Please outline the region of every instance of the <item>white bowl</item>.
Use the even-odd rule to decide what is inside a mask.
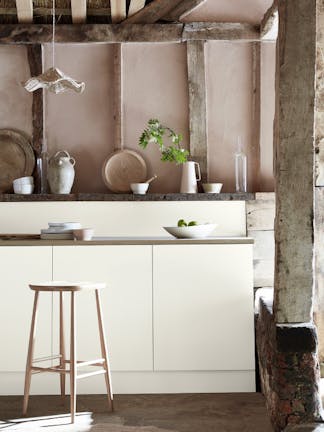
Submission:
[[[13,185],[31,184],[34,184],[34,178],[31,176],[26,176],[28,177],[23,177],[13,180]]]
[[[149,183],[131,183],[131,190],[132,190],[134,194],[139,194],[143,195],[147,192],[149,185]]]
[[[77,229],[73,230],[73,235],[75,240],[80,240],[87,241],[91,240],[94,232],[94,229],[92,228],[79,228],[81,229]]]
[[[26,184],[16,185],[14,184],[13,186],[15,195],[16,194],[32,194],[32,193],[34,189],[34,185],[32,184]]]
[[[221,190],[223,185],[222,183],[204,183],[203,186],[204,192],[207,193],[220,193]]]
[[[216,227],[218,225],[214,224],[207,223],[205,224],[197,225],[193,226],[181,227],[163,227],[168,233],[177,238],[204,238],[210,236]]]

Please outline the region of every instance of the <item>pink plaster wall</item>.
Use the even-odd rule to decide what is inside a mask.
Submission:
[[[0,128],[12,128],[21,130],[30,135],[32,131],[32,96],[24,90],[21,83],[27,80],[30,76],[27,58],[27,51],[25,47],[13,46],[0,46]]]
[[[86,81],[86,89],[82,95],[69,92],[57,95],[46,92],[45,128],[46,142],[49,154],[53,155],[57,150],[67,150],[76,160],[76,173],[73,191],[78,192],[105,192],[106,188],[102,181],[101,174],[101,169],[104,159],[109,155],[113,148],[113,138],[112,87],[113,83],[112,56],[112,45],[57,45],[56,54],[56,64],[62,71],[76,79]],[[49,67],[51,63],[51,47],[47,45],[45,49],[45,68]]]
[[[101,177],[102,162],[114,149],[112,99],[113,92],[112,45],[93,45],[57,45],[57,66],[69,75],[86,82],[86,91],[81,95],[69,93],[58,95],[46,94],[45,108],[46,118],[45,126],[46,142],[50,155],[60,149],[67,149],[77,160],[74,192],[105,192],[106,188]],[[149,118],[156,117],[169,126],[184,135],[184,147],[189,145],[187,72],[185,44],[127,44],[123,46],[124,66],[124,132],[125,146],[139,151],[147,162],[149,174],[157,173],[160,177],[151,186],[151,192],[178,192],[181,169],[173,164],[159,162],[160,155],[156,147],[151,146],[144,152],[138,146],[138,138]],[[225,191],[234,191],[234,176],[233,155],[238,135],[242,135],[249,161],[249,190],[255,190],[254,180],[257,169],[250,147],[254,132],[252,122],[252,56],[251,45],[247,43],[208,42],[206,47],[207,59],[208,124],[209,154],[209,180],[223,182]],[[32,97],[19,84],[29,76],[25,47],[0,47],[0,123],[1,127],[17,127],[31,134],[31,109]],[[262,190],[273,190],[272,165],[272,142],[274,57],[272,48],[268,46],[262,49],[263,72],[261,126],[261,178]],[[185,20],[230,21],[243,21],[255,23],[260,21],[271,0],[209,0],[191,14]],[[49,46],[45,46],[45,67],[49,66],[51,54]]]
[[[254,183],[256,171],[255,155],[251,151],[251,142],[253,134],[252,109],[252,44],[208,42],[207,49],[208,125],[209,181],[224,183],[223,191],[227,192],[235,190],[234,154],[237,147],[237,138],[241,137],[248,160],[248,190],[255,190]]]

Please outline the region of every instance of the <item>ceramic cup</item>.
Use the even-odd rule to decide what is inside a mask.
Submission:
[[[149,186],[149,183],[131,183],[131,190],[132,190],[134,194],[139,194],[143,195],[146,194],[147,191]]]
[[[220,193],[221,190],[223,185],[222,183],[204,183],[203,185],[203,189],[205,193]]]
[[[26,176],[28,177],[23,177],[13,180],[13,185],[19,185],[26,184],[33,185],[34,183],[34,178],[31,176]]]

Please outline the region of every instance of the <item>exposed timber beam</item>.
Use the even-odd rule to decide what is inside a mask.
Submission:
[[[181,0],[172,0],[174,1],[166,0],[155,0],[150,3],[138,12],[124,20],[122,24],[133,24],[135,23],[140,24],[155,23],[165,15],[169,13],[175,6],[181,2]]]
[[[33,4],[32,0],[16,0],[16,5],[18,20],[19,23],[32,23],[33,19]]]
[[[263,17],[260,28],[261,38],[263,38],[267,40],[276,40],[278,35],[278,28],[279,24],[278,13],[278,0],[275,0],[271,6],[266,12]]]
[[[179,21],[187,15],[193,11],[201,5],[207,1],[205,0],[181,0],[183,1],[179,4],[173,9],[170,12],[163,16],[163,20],[174,22],[175,21]]]
[[[86,22],[87,12],[87,4],[86,0],[71,0],[71,2],[72,20],[73,24],[79,24],[84,23]]]
[[[314,214],[314,124],[316,45],[316,0],[280,0],[278,7],[280,19],[277,51],[276,88],[275,145],[275,174],[276,206],[275,235],[276,241],[274,314],[276,323],[299,323],[312,321],[313,280]]]
[[[111,11],[111,15],[112,23],[119,23],[124,20],[125,20],[126,16],[126,0],[110,0]]]
[[[32,96],[33,100],[32,105],[32,146],[36,156],[38,159],[40,157],[43,150],[44,115],[43,112],[43,89],[38,89],[37,91],[33,92]],[[43,55],[43,50],[40,44],[36,44],[27,46],[28,64],[29,62],[30,74],[32,76],[36,76],[42,73]],[[37,170],[37,167],[35,167],[34,178],[35,176],[35,192],[41,193],[41,179]]]
[[[123,118],[124,120],[123,111],[123,44],[119,43],[113,45],[113,93],[113,108],[114,130],[114,141],[115,149],[119,150],[123,148],[124,139],[123,132]]]
[[[234,23],[211,23],[197,22],[195,23],[189,23],[184,25],[183,40],[216,40],[229,41],[233,40],[240,41],[238,40],[247,41],[260,41],[260,30],[258,26],[248,24]]]
[[[56,25],[56,41],[59,43],[91,43],[146,42],[184,42],[188,40],[207,40],[238,41],[247,42],[260,41],[260,34],[258,28],[249,24],[231,23],[198,23],[182,24],[147,24],[143,25],[139,24],[119,25],[119,26],[108,24],[81,24],[77,26],[66,24]],[[52,26],[48,24],[34,25],[8,24],[0,26],[0,44],[39,44],[51,42],[52,36]]]
[[[144,8],[146,0],[131,0],[128,12],[128,17],[129,17],[134,15],[142,9]]]
[[[206,91],[205,49],[205,41],[200,40],[196,41],[191,40],[187,42],[187,59],[188,79],[189,101],[189,119],[190,141],[190,154],[198,164],[199,163],[203,182],[207,181],[208,172],[207,159],[207,114]]]

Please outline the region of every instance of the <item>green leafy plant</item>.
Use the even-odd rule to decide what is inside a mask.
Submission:
[[[155,119],[151,119],[148,121],[148,125],[141,135],[139,141],[139,145],[145,150],[150,142],[158,144],[159,148],[161,152],[161,160],[164,161],[174,162],[177,164],[181,164],[187,162],[188,157],[189,153],[186,149],[182,148],[180,144],[183,138],[181,134],[176,134],[173,130],[168,127],[161,124],[159,120]],[[166,132],[171,140],[172,144],[168,146],[164,145],[163,139]]]

